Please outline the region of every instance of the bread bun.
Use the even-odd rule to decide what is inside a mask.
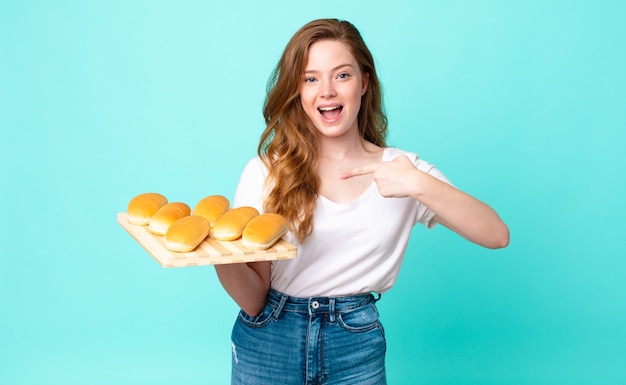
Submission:
[[[175,252],[187,252],[192,251],[209,235],[210,229],[210,223],[206,218],[195,215],[190,215],[177,220],[169,227],[165,235],[165,244],[168,249]]]
[[[230,241],[235,240],[241,237],[244,229],[251,219],[259,215],[258,210],[252,207],[246,206],[234,208],[227,211],[217,219],[211,230],[211,236],[217,240],[226,241]]]
[[[288,222],[286,218],[280,214],[270,213],[265,213],[250,220],[243,232],[242,237],[242,245],[246,248],[254,250],[264,250],[269,248],[287,233],[288,229]]]
[[[175,221],[184,217],[190,215],[190,208],[186,203],[180,202],[171,202],[173,203],[168,203],[160,208],[150,219],[149,224],[149,229],[153,234],[160,235],[165,235],[170,225],[172,225]]]
[[[135,225],[148,225],[151,217],[163,206],[169,202],[166,197],[157,193],[144,193],[136,196],[130,200],[127,210],[128,218],[128,223]]]
[[[215,224],[216,220],[230,208],[230,204],[229,200],[225,197],[220,195],[212,195],[204,198],[198,202],[193,211],[193,214],[206,218],[212,226]]]

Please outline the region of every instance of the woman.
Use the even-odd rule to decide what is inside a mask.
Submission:
[[[453,187],[439,171],[413,154],[386,145],[387,120],[382,110],[381,91],[372,56],[356,28],[346,21],[324,19],[313,21],[302,27],[290,40],[272,76],[264,108],[267,126],[262,135],[257,156],[246,165],[236,191],[234,206],[253,206],[264,212],[278,212],[290,222],[289,241],[298,247],[298,257],[292,260],[215,266],[222,285],[241,308],[232,336],[232,384],[385,384],[385,340],[372,293],[382,293],[390,289],[396,280],[412,227],[418,222],[430,228],[440,223],[473,242],[489,248],[505,247],[509,240],[508,228],[490,207]]]

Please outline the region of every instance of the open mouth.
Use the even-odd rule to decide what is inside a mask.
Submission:
[[[340,115],[343,108],[344,107],[340,105],[336,105],[334,106],[327,106],[318,108],[318,110],[324,119],[331,120],[336,118]]]

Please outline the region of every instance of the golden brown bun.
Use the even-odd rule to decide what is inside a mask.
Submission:
[[[229,200],[225,197],[220,195],[212,195],[206,197],[199,201],[193,211],[193,214],[204,217],[210,222],[211,226],[215,225],[216,220],[230,208]]]
[[[169,203],[161,207],[151,218],[149,222],[149,229],[153,234],[160,235],[165,235],[170,225],[174,223],[175,221],[184,217],[190,215],[190,208],[186,203],[180,202],[172,202],[174,203]]]
[[[175,252],[187,252],[192,251],[209,235],[210,229],[210,223],[206,218],[195,215],[191,215],[179,219],[172,224],[168,229],[165,236],[165,244],[168,249]]]
[[[211,236],[217,240],[226,241],[231,241],[240,238],[245,227],[251,219],[259,215],[259,212],[255,208],[246,206],[230,209],[217,219],[211,230]]]
[[[168,203],[168,201],[165,196],[157,193],[144,193],[134,197],[129,203],[127,208],[128,220],[130,224],[137,225],[148,225],[150,218],[164,205]]]
[[[243,232],[242,237],[242,245],[246,248],[254,250],[264,250],[269,248],[288,232],[288,223],[286,218],[281,215],[273,213],[265,213],[250,220]]]

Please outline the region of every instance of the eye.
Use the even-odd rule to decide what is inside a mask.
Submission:
[[[304,80],[305,83],[312,83],[316,81],[317,80],[313,77],[307,76],[309,77],[305,77]]]
[[[346,79],[350,77],[350,74],[348,73],[341,73],[336,77],[339,79]]]

